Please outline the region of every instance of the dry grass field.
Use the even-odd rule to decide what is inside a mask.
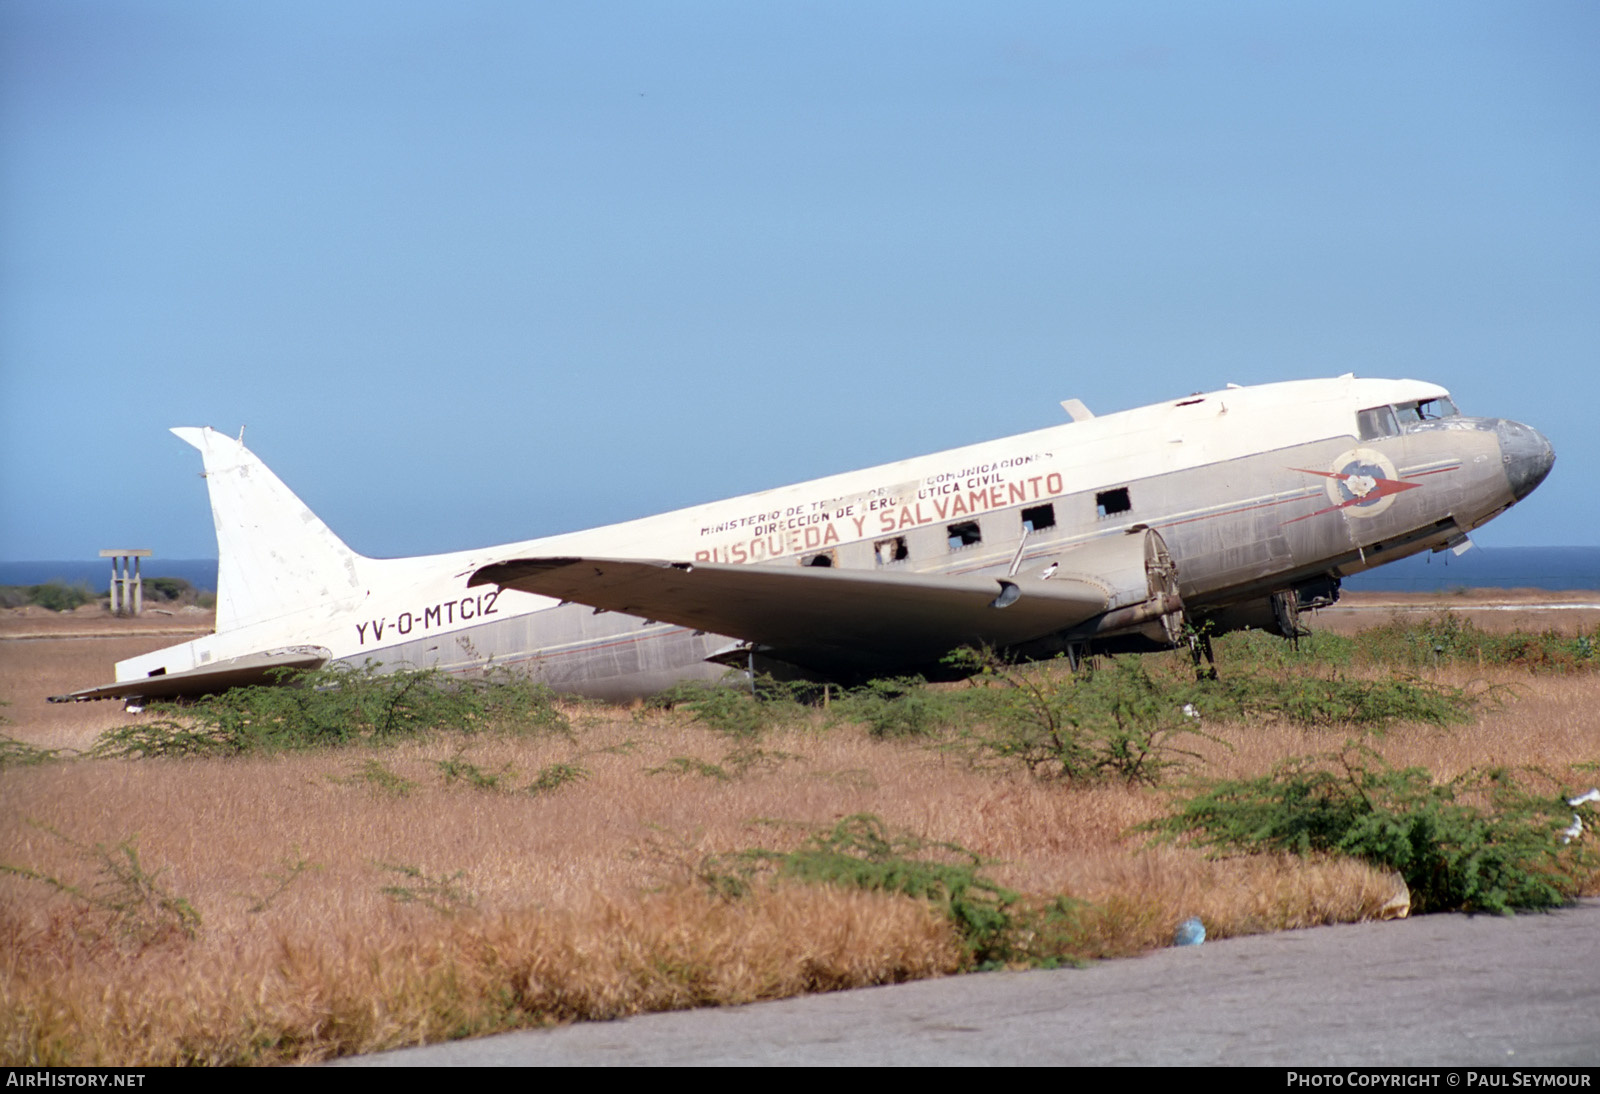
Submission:
[[[1519,589],[1461,590],[1437,593],[1345,593],[1335,607],[1320,611],[1305,620],[1311,627],[1349,635],[1391,619],[1420,620],[1445,612],[1493,634],[1517,631],[1536,633],[1551,629],[1567,634],[1593,633],[1600,624],[1600,592],[1586,591],[1556,592],[1527,588]]]
[[[72,759],[0,769],[0,999],[0,1064],[301,1063],[542,1022],[609,1018],[645,1010],[723,1004],[959,972],[972,965],[961,935],[930,901],[796,881],[760,885],[738,900],[703,884],[713,857],[758,847],[786,850],[847,817],[872,813],[891,831],[960,844],[989,863],[981,872],[1037,908],[1071,897],[1068,957],[1120,956],[1170,944],[1175,924],[1199,914],[1214,937],[1376,917],[1397,892],[1397,878],[1353,861],[1258,855],[1217,858],[1129,833],[1169,809],[1175,780],[1156,787],[1045,781],[920,740],[882,740],[821,710],[743,746],[676,711],[564,704],[571,734],[441,736],[405,744],[226,759]],[[1491,694],[1465,726],[1398,725],[1367,740],[1393,764],[1425,766],[1440,780],[1489,766],[1539,767],[1573,792],[1600,780],[1600,674],[1467,666],[1437,669],[1438,682]],[[113,703],[47,707],[41,697],[108,679],[112,661],[179,639],[81,613],[70,622],[0,620],[0,695],[10,737],[52,749],[86,749],[99,732],[134,720]],[[1334,751],[1358,732],[1348,725],[1208,724],[1188,774],[1233,778],[1264,773],[1287,757]],[[527,792],[536,776],[564,764],[582,776],[545,792]],[[1573,627],[1578,618],[1531,607],[1523,625]]]
[[[119,703],[47,704],[45,698],[112,680],[115,662],[211,632],[215,613],[194,610],[169,614],[149,612],[139,619],[117,618],[95,604],[70,612],[55,613],[34,606],[0,611],[0,700],[8,704],[0,712],[10,723],[3,731],[35,745],[51,748],[87,748],[98,733],[128,721]]]

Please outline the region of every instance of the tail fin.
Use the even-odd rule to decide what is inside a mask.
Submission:
[[[351,550],[242,443],[212,429],[188,427],[171,430],[202,453],[219,549],[217,633],[276,618],[318,604],[346,598],[362,590],[357,568],[364,558]]]

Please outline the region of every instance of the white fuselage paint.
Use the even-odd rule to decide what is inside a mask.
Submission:
[[[836,566],[878,566],[877,543],[904,536],[912,555],[899,565],[917,572],[972,572],[1013,566],[1023,538],[1020,512],[1045,503],[1057,507],[1056,527],[1024,545],[1056,550],[1142,522],[1168,537],[1190,607],[1260,591],[1317,571],[1346,572],[1367,565],[1365,529],[1428,528],[1453,520],[1453,528],[1405,541],[1403,554],[1438,545],[1445,532],[1457,536],[1511,504],[1498,450],[1483,427],[1390,444],[1356,440],[1356,414],[1364,408],[1444,397],[1446,390],[1431,383],[1346,377],[1230,388],[604,527],[482,549],[403,559],[368,559],[349,550],[243,446],[211,430],[175,430],[206,456],[220,556],[218,633],[117,664],[119,682],[194,669],[259,651],[301,645],[323,647],[338,661],[436,665],[458,671],[515,663],[537,666],[571,653],[574,667],[551,677],[558,686],[605,695],[636,693],[677,677],[718,672],[701,661],[729,641],[615,615],[596,617],[588,609],[513,590],[468,588],[473,571],[505,559],[544,556],[670,559],[791,565],[814,552],[833,551]],[[1389,478],[1435,475],[1454,484],[1450,512],[1419,511],[1410,525],[1403,516],[1425,488],[1381,498],[1349,497],[1374,483],[1337,475],[1341,462],[1388,467]],[[981,547],[952,550],[945,541],[953,522],[988,521]],[[1108,518],[1093,509],[1097,492],[1125,487],[1135,493],[1132,510]],[[617,644],[653,643],[666,652],[618,659]],[[1461,469],[1477,477],[1464,490]]]

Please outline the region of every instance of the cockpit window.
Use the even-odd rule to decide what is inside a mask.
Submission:
[[[1382,406],[1358,411],[1358,428],[1360,440],[1370,440],[1381,437],[1398,435],[1399,429],[1393,409],[1388,406]]]
[[[1457,416],[1458,412],[1448,396],[1399,404],[1395,404],[1392,409],[1401,428],[1414,423],[1435,420]]]

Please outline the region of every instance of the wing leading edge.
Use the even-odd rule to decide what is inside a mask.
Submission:
[[[754,644],[774,658],[823,672],[857,674],[932,662],[959,646],[1017,646],[1088,623],[1118,607],[1116,590],[1090,576],[1018,577],[955,576],[792,566],[751,566],[627,559],[557,557],[508,560],[478,569],[468,585],[492,584],[733,637]]]

